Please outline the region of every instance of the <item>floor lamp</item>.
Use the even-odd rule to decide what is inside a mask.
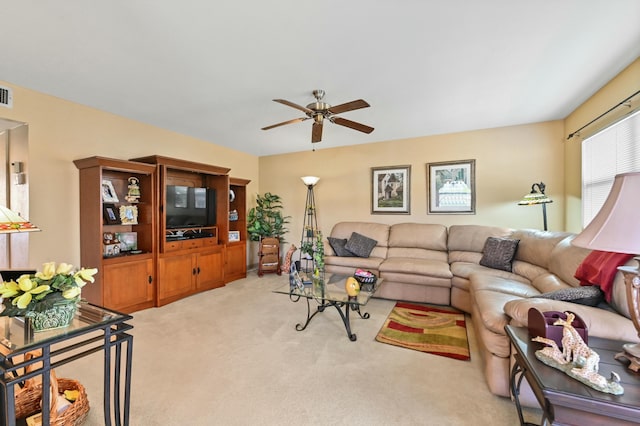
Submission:
[[[546,185],[542,182],[538,183],[534,183],[531,188],[531,193],[525,194],[521,201],[517,205],[535,205],[542,204],[543,218],[544,230],[548,231],[547,222],[546,204],[553,202],[550,198],[546,196],[545,191]]]
[[[313,247],[318,229],[315,202],[313,189],[320,179],[319,177],[311,176],[305,176],[301,178],[307,188],[307,192],[305,208],[303,228],[301,242],[301,248],[310,246]],[[303,253],[301,249],[300,256],[300,266],[305,272],[309,272],[313,270],[313,267],[309,268],[309,261],[313,262],[313,260],[306,257],[303,258]],[[302,268],[302,261],[305,260],[304,268]]]
[[[640,210],[640,172],[617,175],[606,201],[599,212],[581,233],[572,241],[573,245],[595,250],[638,255],[640,251],[640,222],[638,214]],[[632,321],[640,338],[640,275],[638,267],[622,266],[618,268],[623,274],[626,290],[627,303]],[[624,351],[616,355],[616,359],[625,358],[630,361],[629,369],[638,372],[640,368],[640,343],[622,345]],[[640,256],[634,259],[640,262]]]

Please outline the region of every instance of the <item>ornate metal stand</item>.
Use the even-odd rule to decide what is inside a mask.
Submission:
[[[351,332],[349,312],[351,310],[355,311],[363,319],[367,319],[371,316],[367,312],[361,313],[359,304],[355,303],[331,301],[324,299],[313,299],[319,303],[315,311],[311,314],[311,309],[310,298],[305,298],[307,305],[307,318],[304,324],[298,323],[295,327],[297,331],[304,331],[313,317],[320,312],[324,311],[326,307],[332,306],[336,308],[341,317],[347,333],[347,335],[351,341],[357,341],[357,335]],[[297,302],[300,298],[298,294],[291,293],[290,298],[293,302]]]
[[[300,246],[302,248],[306,244],[314,245],[318,230],[317,219],[314,195],[313,189],[314,185],[307,185],[307,194],[305,207],[303,228]],[[300,264],[301,272],[313,272],[313,259],[305,257],[305,254],[300,250]]]

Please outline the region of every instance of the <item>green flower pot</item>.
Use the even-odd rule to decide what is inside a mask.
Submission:
[[[65,327],[71,324],[76,312],[77,307],[75,302],[54,305],[52,308],[39,312],[32,311],[25,313],[25,318],[30,321],[32,327],[35,332],[43,331]]]

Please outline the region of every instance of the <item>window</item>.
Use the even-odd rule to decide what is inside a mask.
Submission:
[[[589,224],[605,202],[613,183],[616,174],[640,171],[640,110],[626,117],[583,141],[582,148],[582,215],[583,227]]]

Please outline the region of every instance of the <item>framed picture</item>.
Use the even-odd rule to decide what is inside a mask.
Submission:
[[[104,203],[103,206],[103,216],[104,220],[107,225],[116,225],[121,223],[115,204]]]
[[[410,214],[410,177],[411,165],[401,165],[403,166],[383,167],[378,167],[372,168],[372,186],[371,199],[372,201],[371,214]]]
[[[108,203],[115,203],[119,202],[117,194],[111,181],[104,179],[106,180],[102,180],[102,198],[103,202]]]
[[[240,241],[240,232],[238,231],[229,231],[229,242],[233,242]]]
[[[475,214],[475,160],[460,160],[462,161],[427,163],[428,211],[429,214]]]
[[[137,250],[137,232],[122,232],[120,233],[115,233],[115,237],[120,243],[120,251],[125,252],[133,251]]]
[[[119,211],[121,223],[124,224],[131,225],[138,224],[138,210],[136,206],[126,205],[121,206]]]

